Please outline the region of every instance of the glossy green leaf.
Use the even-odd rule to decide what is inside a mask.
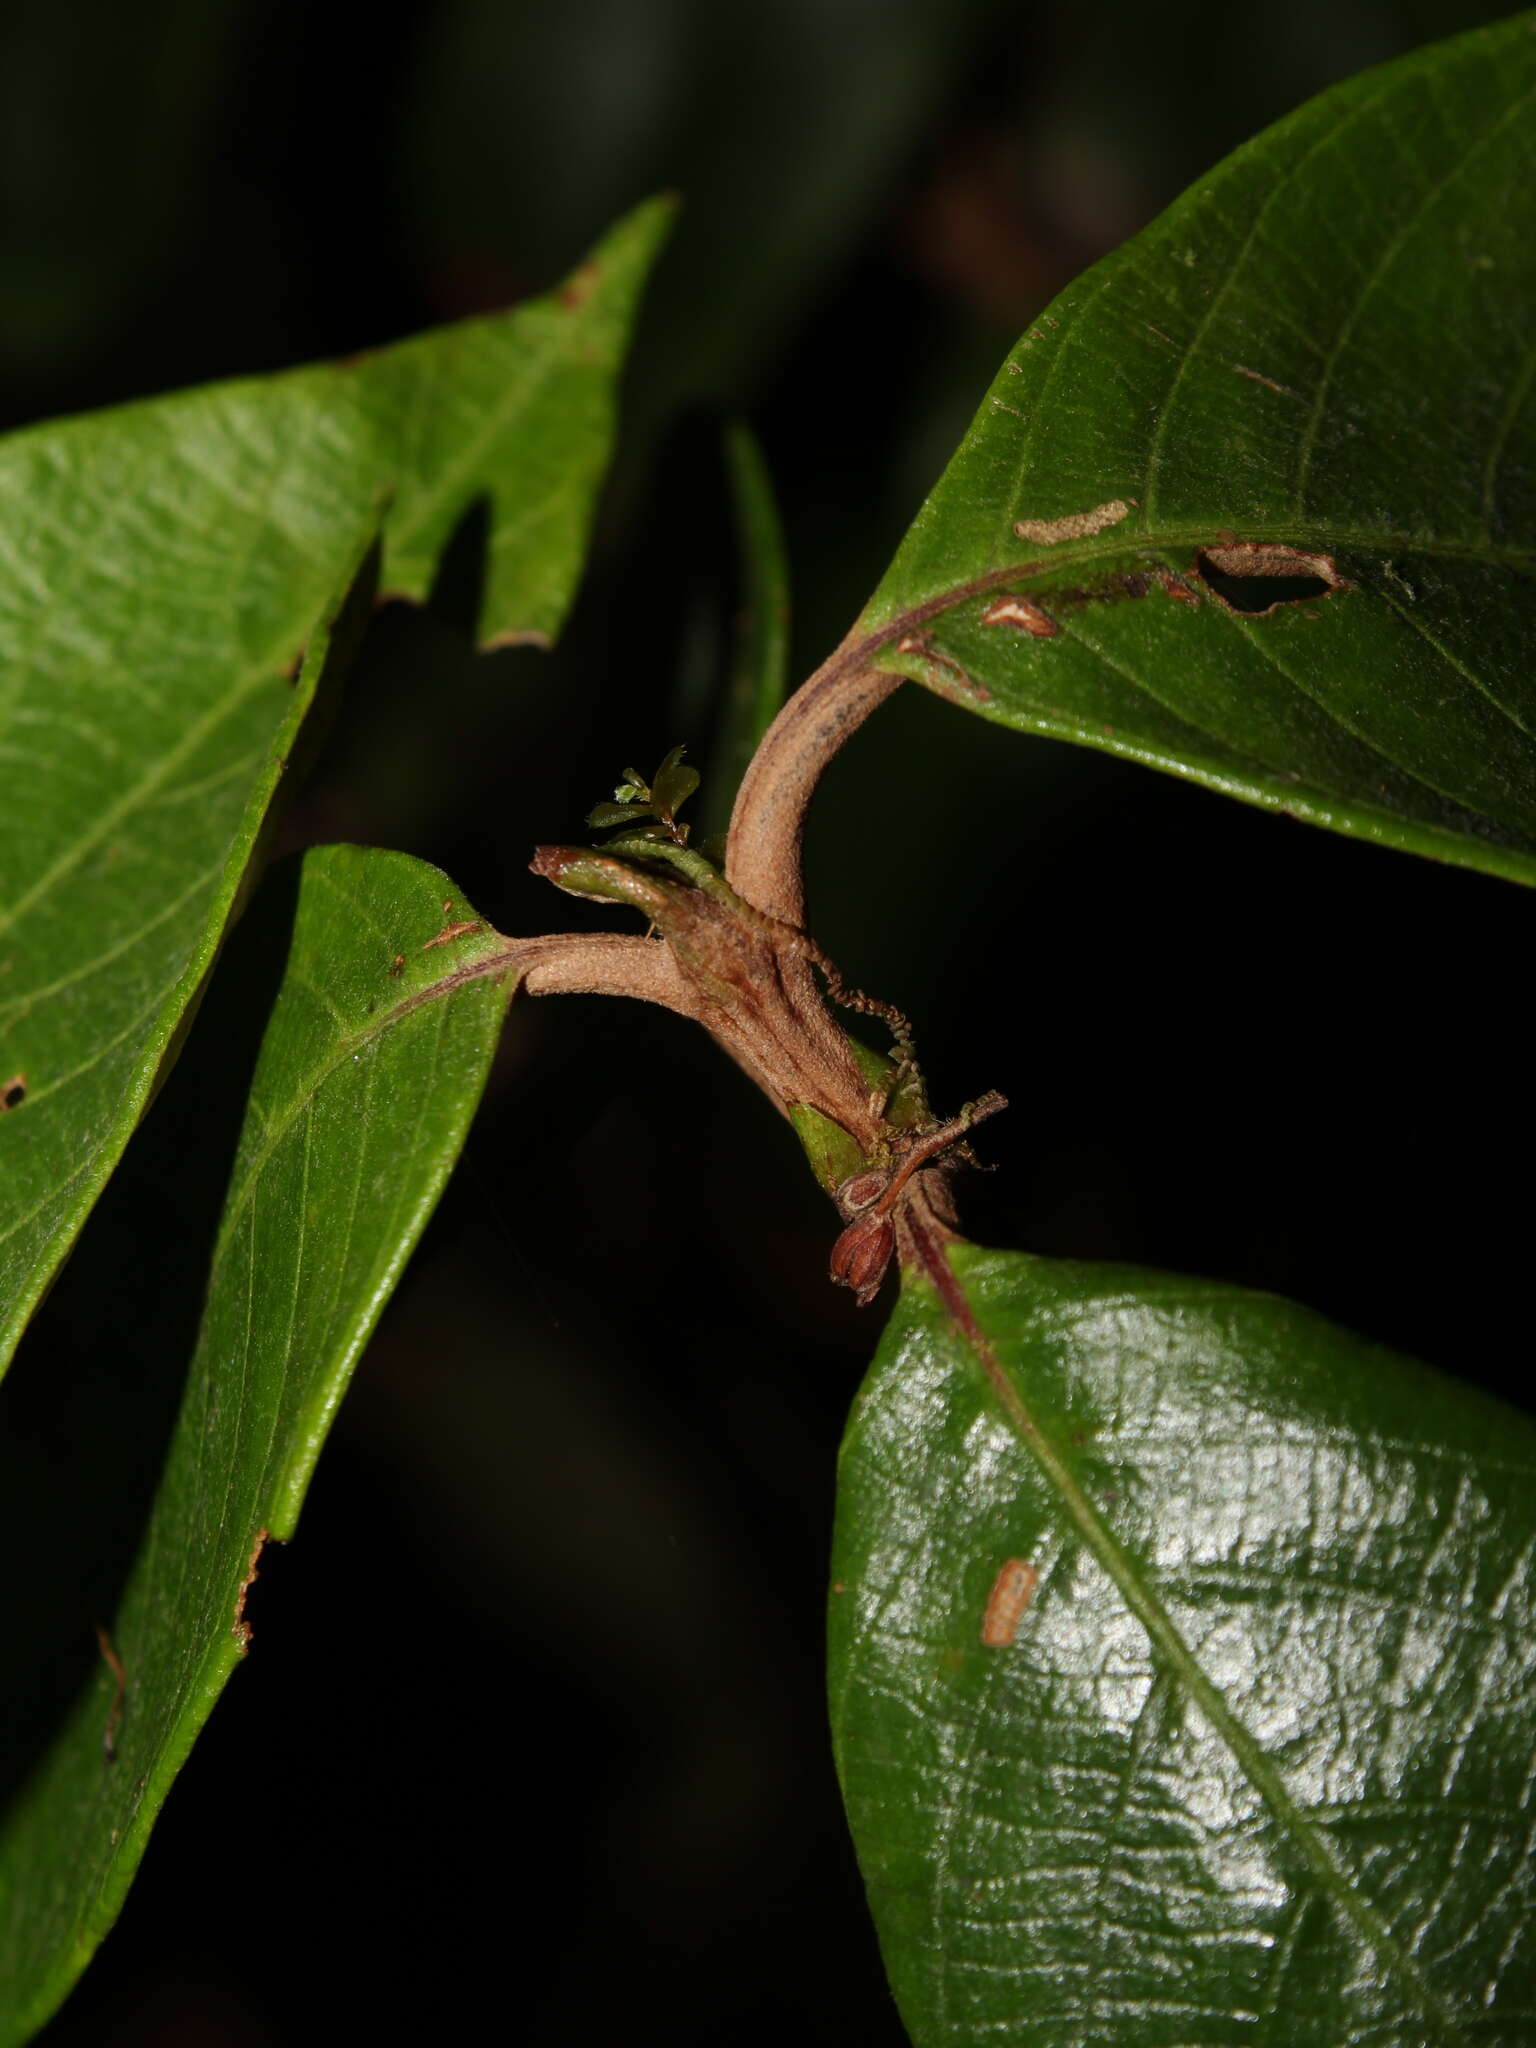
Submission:
[[[483,637],[546,640],[560,625],[574,588],[613,429],[613,389],[639,289],[666,217],[653,205],[622,224],[560,291],[511,313],[438,331],[348,363],[209,388],[17,434],[0,448],[0,1080],[24,1076],[25,1100],[0,1120],[0,1359],[2,1363],[123,1148],[214,953],[324,664],[313,656],[384,510],[382,577],[385,592],[423,595],[444,544],[461,522],[484,525]]]
[[[982,1342],[968,1342],[927,1281],[909,1279],[855,1410],[843,1451],[831,1607],[831,1689],[839,1769],[890,1976],[917,2048],[987,2041],[1136,2048],[1527,2042],[1536,2041],[1536,1880],[1530,1803],[1536,1739],[1536,1428],[1502,1405],[1270,1296],[1143,1272],[1051,1262],[959,1246],[952,1267]]]
[[[1144,232],[1063,294],[1017,344],[864,617],[867,655],[1002,723],[1107,749],[1327,827],[1530,882],[1536,873],[1536,293],[1536,16],[1526,14],[1370,72],[1321,97],[1229,158]],[[1248,578],[1276,567],[1253,544],[1316,558],[1317,576],[1267,587]]]
[[[115,1918],[169,1786],[246,1646],[243,1597],[265,1540],[290,1538],[320,1449],[354,1366],[457,1157],[483,1085],[514,983],[496,935],[477,925],[443,874],[403,855],[335,846],[305,856],[289,953],[259,1055],[217,1243],[197,1350],[152,1515],[110,1635],[127,1676],[114,1762],[103,1757],[116,1688],[104,1664],[0,1830],[0,2043],[21,2042],[58,2004]],[[448,926],[474,926],[442,940]]]

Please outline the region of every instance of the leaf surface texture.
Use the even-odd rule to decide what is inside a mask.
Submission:
[[[483,638],[552,637],[571,601],[612,436],[615,384],[639,290],[666,218],[654,205],[623,222],[559,291],[509,313],[436,331],[346,363],[216,386],[26,431],[0,445],[0,1084],[17,1080],[25,1094],[0,1120],[0,1360],[5,1359],[128,1139],[215,951],[327,661],[345,657],[371,590],[370,544],[382,525],[382,591],[422,597],[444,544],[467,517],[484,528]]]
[[[305,856],[286,966],[261,1045],[221,1223],[197,1347],[156,1499],[109,1638],[127,1676],[113,1762],[103,1756],[117,1687],[104,1661],[0,1830],[0,2042],[22,2042],[58,2004],[115,1918],[171,1783],[246,1646],[244,1600],[265,1541],[291,1537],[313,1467],[355,1363],[452,1167],[477,1104],[513,986],[510,972],[484,972],[502,946],[455,897],[453,885],[436,870],[401,854],[334,846]],[[433,945],[449,924],[473,928]]]
[[[1280,1300],[1210,1283],[959,1247],[953,1262],[992,1362],[990,1375],[926,1281],[909,1280],[857,1405],[843,1450],[831,1602],[831,1680],[836,1751],[859,1854],[902,2013],[919,2048],[976,2043],[1279,2044],[1526,2042],[1536,2039],[1536,1885],[1531,1822],[1536,1431],[1502,1405]]]
[[[1371,71],[1320,97],[1230,157],[1136,238],[1073,284],[1018,342],[861,621],[868,656],[1002,723],[1112,751],[1330,828],[1529,882],[1536,872],[1536,250],[1536,17],[1526,14]]]

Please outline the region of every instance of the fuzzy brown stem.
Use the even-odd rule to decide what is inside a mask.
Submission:
[[[561,993],[589,993],[624,996],[655,1002],[691,1019],[698,1016],[698,1004],[668,947],[652,939],[618,934],[565,934],[506,941],[506,955],[481,969],[488,972],[503,964],[518,968],[524,993],[537,996]]]
[[[725,876],[739,896],[760,911],[798,929],[805,922],[801,850],[806,809],[823,770],[855,730],[899,685],[902,678],[868,666],[869,636],[856,630],[788,700],[761,742],[738,790],[727,841]]]

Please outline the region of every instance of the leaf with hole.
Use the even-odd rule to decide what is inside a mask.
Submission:
[[[1374,70],[1322,96],[1230,157],[1138,237],[1085,275],[1043,313],[1014,349],[859,624],[861,655],[1002,723],[1104,749],[1333,829],[1531,883],[1536,875],[1536,361],[1536,19],[1529,13]]]
[[[842,1455],[831,1605],[831,1693],[839,1771],[889,1973],[917,2048],[974,2044],[1279,2044],[1530,2042],[1536,2035],[1536,1874],[1529,1813],[1536,1668],[1536,1429],[1502,1405],[1277,1299],[1163,1275],[1058,1263],[961,1246],[951,1256],[972,1343],[927,1281],[910,1276],[853,1414]]]
[[[355,1363],[446,1181],[476,1107],[515,981],[497,937],[461,913],[466,929],[446,945],[435,944],[454,885],[437,870],[399,854],[335,846],[305,856],[281,981],[260,1048],[212,1265],[196,1352],[149,1521],[107,1639],[127,1681],[122,1694],[104,1660],[0,1828],[0,2043],[22,2042],[59,2003],[116,1917],[170,1785],[247,1644],[244,1600],[265,1541],[290,1538],[321,1447]]]
[[[25,1075],[26,1100],[0,1121],[0,1360],[2,1364],[121,1152],[212,960],[322,674],[333,620],[356,626],[336,591],[371,594],[358,569],[383,518],[381,583],[388,594],[425,595],[444,544],[461,524],[483,542],[482,639],[550,639],[570,604],[612,435],[615,385],[639,290],[668,215],[651,205],[620,225],[562,289],[514,312],[445,329],[345,363],[219,386],[27,431],[0,444],[0,541],[6,560],[0,615],[0,1075]]]

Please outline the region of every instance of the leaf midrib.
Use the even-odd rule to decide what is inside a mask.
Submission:
[[[1176,549],[1211,545],[1220,531],[1214,524],[1184,522],[1148,532],[1069,543],[945,588],[880,623],[845,651],[850,667],[906,651],[898,643],[906,634],[942,622],[964,605],[996,589],[1041,584],[1056,573],[1109,563],[1153,560]],[[1485,542],[1439,541],[1394,530],[1319,525],[1284,519],[1251,523],[1266,541],[1329,555],[1354,549],[1379,554],[1385,561],[1415,555],[1505,569],[1517,574],[1536,574],[1536,549],[1495,547]],[[1378,738],[1356,730],[1336,709],[1283,670],[1288,685],[1298,690],[1355,744],[1369,748],[1388,765],[1442,800],[1465,806],[1466,799],[1453,790],[1444,790],[1384,750]],[[1404,821],[1402,814],[1318,783],[1312,786],[1342,802],[1350,816],[1376,816],[1386,823],[1385,843],[1397,844]],[[1184,759],[1121,743],[1111,751],[1166,765],[1185,778],[1224,788]],[[1191,728],[1267,778],[1280,773],[1256,756],[1198,723]],[[1528,736],[1524,723],[1484,685],[1476,684],[1477,694],[1515,729]],[[1233,613],[1231,624],[1275,666],[1273,651],[1261,645],[1254,621]],[[1493,866],[1481,841],[1475,866],[1528,881],[1525,867]],[[1125,670],[1123,678],[1150,695],[1145,676]],[[1457,858],[1457,837],[1453,834],[1442,848],[1446,857]],[[1464,667],[1432,641],[1443,660],[1464,675]],[[1393,608],[1428,639],[1418,621],[1394,602]],[[1189,724],[1188,714],[1158,699],[1163,708]],[[1097,659],[1104,660],[1103,650],[1073,634]],[[1298,796],[1308,785],[1297,783]]]
[[[1323,1890],[1385,1966],[1392,1968],[1413,1992],[1417,2010],[1450,2048],[1461,2038],[1452,2015],[1432,1989],[1424,1973],[1379,1909],[1364,1895],[1323,1834],[1296,1805],[1265,1749],[1205,1670],[1134,1559],[1111,1530],[1073,1474],[1061,1448],[1035,1418],[1017,1385],[1015,1370],[1000,1358],[961,1273],[952,1277],[974,1327],[968,1332],[948,1317],[956,1338],[977,1358],[987,1384],[1018,1439],[1043,1472],[1082,1539],[1187,1692],[1259,1794],[1275,1823],[1297,1848]],[[934,1305],[943,1316],[946,1308],[935,1288]]]
[[[898,634],[940,619],[966,602],[1014,579],[1040,580],[1058,571],[1152,555],[1175,548],[1202,548],[1221,544],[1221,533],[1232,531],[1223,511],[1214,511],[1208,520],[1185,520],[1135,529],[1118,527],[1090,540],[1062,543],[906,601],[884,618],[865,612],[867,637],[860,636],[865,655],[884,646]],[[1536,575],[1536,546],[1495,546],[1483,540],[1459,541],[1416,535],[1406,530],[1329,524],[1282,514],[1271,520],[1255,517],[1245,520],[1239,539],[1291,546],[1318,555],[1353,549],[1388,559],[1410,554]]]
[[[260,1144],[245,1161],[238,1181],[231,1188],[213,1257],[215,1268],[227,1249],[227,1241],[276,1149],[281,1145],[299,1116],[306,1113],[326,1081],[352,1056],[429,1002],[439,1001],[469,983],[503,973],[517,974],[516,966],[505,952],[497,951],[460,967],[437,981],[409,993],[391,1007],[339,1037],[333,1052],[307,1075],[290,1098],[287,1108],[278,1117],[269,1119],[253,1097],[252,1102],[265,1125]]]

